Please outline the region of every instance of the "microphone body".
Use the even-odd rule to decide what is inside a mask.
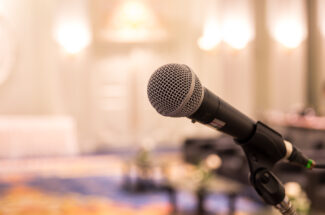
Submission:
[[[219,130],[229,135],[234,137],[239,142],[247,140],[251,137],[254,132],[256,123],[251,119],[236,109],[208,90],[209,89],[204,88],[204,94],[202,102],[200,106],[196,112],[188,117],[193,120],[209,126]]]
[[[251,119],[205,88],[204,89],[204,94],[202,102],[198,110],[188,117],[194,122],[198,121],[199,122],[234,137],[236,143],[242,146],[247,157],[249,165],[251,169],[257,169],[261,167],[267,167],[271,168],[274,164],[284,158],[289,158],[292,152],[292,146],[289,142],[285,143],[284,139],[280,134],[261,122],[256,122]],[[255,160],[259,162],[251,162]]]

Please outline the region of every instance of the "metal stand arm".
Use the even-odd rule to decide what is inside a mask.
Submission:
[[[257,192],[266,203],[275,207],[284,215],[296,215],[296,212],[288,198],[286,196],[284,187],[280,180],[277,178],[271,170],[273,166],[285,156],[286,152],[284,141],[281,135],[261,122],[258,122],[254,133],[250,139],[246,141],[236,142],[244,149],[250,168],[250,182]]]

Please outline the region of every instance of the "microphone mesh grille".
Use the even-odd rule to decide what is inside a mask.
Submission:
[[[150,78],[147,90],[149,100],[157,112],[165,116],[180,117],[189,116],[195,112],[199,107],[202,101],[203,95],[203,88],[199,80],[191,70],[186,65],[176,64],[167,64],[157,69]],[[195,78],[194,82],[192,82],[192,78]]]
[[[195,75],[195,85],[193,94],[191,96],[190,100],[187,102],[182,110],[182,115],[185,116],[189,116],[193,114],[199,107],[201,104],[203,97],[203,88],[198,78]]]

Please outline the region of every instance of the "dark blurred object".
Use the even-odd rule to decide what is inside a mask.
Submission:
[[[201,187],[197,192],[196,194],[197,198],[197,215],[206,215],[207,213],[207,212],[204,206],[206,198],[207,198],[208,194],[207,190],[203,187]]]
[[[183,148],[183,152],[184,160],[189,163],[196,165],[198,165],[210,155],[212,154],[216,154],[220,157],[222,161],[222,165],[213,171],[216,174],[225,177],[238,182],[244,186],[237,192],[230,190],[224,193],[228,198],[229,205],[228,206],[228,211],[230,215],[234,214],[236,210],[235,206],[236,204],[236,200],[239,195],[244,195],[250,198],[259,203],[263,204],[260,199],[255,192],[251,187],[248,180],[248,175],[249,169],[244,152],[242,150],[238,145],[234,143],[233,138],[227,135],[223,135],[217,138],[195,138],[187,139],[184,143]],[[199,202],[198,214],[206,213],[204,208],[199,207],[205,204],[201,201],[203,201],[199,192],[197,194]]]
[[[248,174],[249,170],[247,162],[244,154],[241,148],[233,142],[233,138],[227,135],[223,135],[217,138],[199,138],[187,139],[184,144],[183,149],[184,155],[184,160],[192,164],[197,164],[212,154],[216,154],[220,157],[222,161],[222,165],[216,171],[216,173],[224,176],[229,177],[244,184],[249,184],[248,179]]]
[[[153,178],[153,165],[152,161],[150,157],[150,151],[144,148],[140,148],[136,154],[136,155],[133,162],[129,163],[126,164],[125,172],[124,176],[125,180],[124,179],[123,187],[126,191],[131,192],[139,193],[156,191],[158,188],[158,186]]]
[[[169,201],[171,208],[171,214],[177,214],[177,200],[176,195],[177,193],[174,187],[165,179],[159,179],[155,178],[155,164],[151,156],[151,151],[145,148],[140,148],[136,154],[135,159],[130,163],[126,163],[125,165],[123,181],[122,185],[122,189],[127,192],[136,194],[151,193],[159,193],[163,192],[168,195]]]
[[[307,108],[304,108],[297,113],[301,116],[316,116],[316,112],[313,108],[309,107],[305,107]]]
[[[244,184],[248,185],[248,175],[249,169],[244,155],[239,146],[234,143],[231,137],[227,136],[221,136],[218,138],[187,139],[184,144],[183,148],[185,161],[194,164],[198,163],[209,155],[215,153],[222,158],[222,166],[215,173],[240,182]],[[298,182],[301,186],[307,192],[308,196],[312,203],[312,211],[325,211],[325,172],[321,170],[305,170],[304,168],[283,162],[282,162],[275,166],[274,172],[284,183],[289,182]],[[319,129],[315,129],[290,126],[282,128],[285,139],[287,139],[304,152],[305,154],[319,163],[325,163],[325,130]],[[251,196],[255,199],[254,195]]]
[[[325,130],[321,128],[315,127],[304,127],[292,125],[288,126],[283,126],[284,136],[288,139],[295,145],[302,149],[306,155],[316,161],[316,163],[325,163]],[[295,167],[290,167],[283,164],[279,167],[281,173],[290,172],[295,181],[300,178],[302,185],[306,190],[309,197],[312,203],[312,210],[318,210],[325,211],[325,172],[321,170],[305,171]],[[287,174],[283,177],[288,177],[289,174]],[[293,169],[298,170],[293,173]],[[296,177],[297,173],[301,176]]]

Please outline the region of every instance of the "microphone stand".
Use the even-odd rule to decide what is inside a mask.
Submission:
[[[239,141],[235,140],[236,143],[240,145],[243,149],[246,155],[248,162],[250,170],[250,182],[257,192],[266,203],[273,206],[277,209],[284,215],[297,215],[296,211],[287,196],[286,196],[284,187],[282,183],[271,170],[274,165],[284,157],[280,155],[283,154],[283,139],[281,135],[261,122],[257,122],[256,129],[254,133],[250,139],[246,141]]]

